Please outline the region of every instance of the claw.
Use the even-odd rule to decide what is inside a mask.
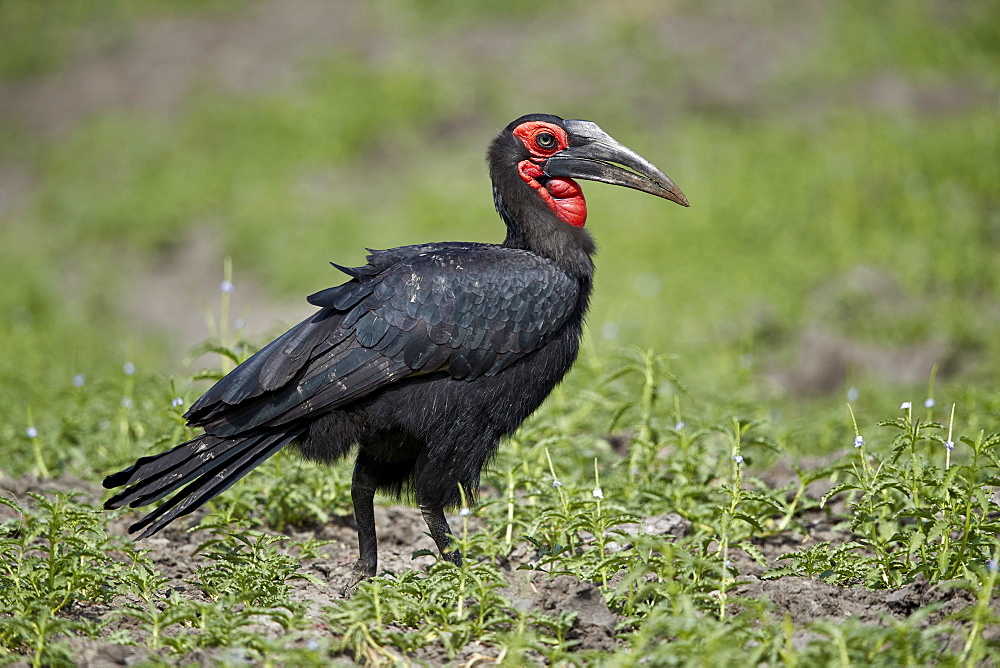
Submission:
[[[352,597],[356,591],[360,583],[376,575],[376,567],[359,558],[355,563],[348,583],[341,589],[341,596],[346,599]]]

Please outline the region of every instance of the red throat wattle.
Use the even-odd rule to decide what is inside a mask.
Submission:
[[[582,227],[586,224],[587,212],[586,204],[582,189],[576,181],[570,178],[549,178],[544,186],[537,180],[545,175],[541,167],[529,160],[523,160],[518,165],[518,173],[525,182],[536,191],[538,195],[555,214],[560,220],[576,227]]]

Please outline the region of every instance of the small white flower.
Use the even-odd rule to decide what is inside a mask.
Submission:
[[[905,401],[900,405],[900,410],[907,410],[911,409],[911,402],[907,401]]]
[[[175,397],[175,398],[171,400],[171,406],[176,408],[181,406],[185,403],[184,402],[183,398],[179,397]]]
[[[234,286],[232,282],[228,280],[224,280],[220,285],[221,291],[225,293],[232,293],[234,290]]]
[[[84,374],[76,374],[73,378],[73,385],[76,387],[84,387],[86,380]]]
[[[859,393],[858,388],[852,387],[847,390],[847,397],[848,401],[856,401],[859,397]]]
[[[604,497],[602,489],[599,487],[595,487],[592,492],[592,496],[597,499],[603,499]]]
[[[727,559],[724,565],[726,569],[731,569],[732,567],[732,561]]]
[[[684,429],[686,425],[684,421],[678,421],[675,426],[675,431],[680,431]]]
[[[858,448],[862,447],[865,443],[864,439],[863,438],[859,433],[854,440],[854,448]]]
[[[307,639],[306,645],[307,649],[311,651],[315,651],[319,648],[319,644],[318,640],[314,638]]]
[[[466,507],[462,507],[459,512],[459,515],[463,517],[467,516],[471,514],[471,512],[470,508]]]
[[[132,408],[134,404],[132,398],[128,397],[123,397],[121,401],[121,405],[126,408]]]
[[[931,396],[924,401],[924,406],[927,408],[931,408],[935,406],[935,401]]]
[[[123,366],[123,370],[125,374],[130,376],[135,374],[136,370],[135,365],[131,362],[126,362]]]
[[[26,428],[25,432],[28,437],[29,438],[33,439],[38,437],[39,433],[36,427],[30,426]]]
[[[246,322],[244,318],[237,318],[233,321],[236,329],[241,329],[245,327],[246,326]]]
[[[553,480],[551,487],[556,488],[562,487],[562,482],[557,479]]]
[[[740,455],[736,455],[732,457],[732,460],[736,462],[737,465],[744,463],[744,458]]]
[[[946,449],[950,451],[954,450],[955,445],[953,441],[949,439],[943,443],[943,445]]]

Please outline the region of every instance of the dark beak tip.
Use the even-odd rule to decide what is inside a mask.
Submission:
[[[663,197],[680,205],[686,207],[690,207],[689,199],[678,189],[675,187],[673,188],[663,188],[667,193]]]

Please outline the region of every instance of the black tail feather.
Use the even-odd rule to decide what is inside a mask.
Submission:
[[[203,435],[178,445],[167,451],[153,455],[140,458],[132,465],[127,468],[106,477],[102,483],[105,488],[109,489],[131,484],[149,478],[153,474],[170,468],[187,461],[198,452],[213,447],[224,440],[207,434]],[[109,508],[117,506],[105,506]]]
[[[128,504],[134,507],[151,503],[164,497],[183,485],[188,485],[159,507],[128,528],[130,533],[144,529],[139,539],[153,535],[175,519],[191,512],[227,489],[262,462],[306,430],[303,426],[284,431],[267,432],[236,440],[217,439],[206,434],[160,455],[167,461],[158,461],[157,456],[144,458],[128,469],[106,478],[104,483],[107,488],[118,481],[140,481],[135,485],[106,501],[105,508],[116,508]],[[208,447],[198,441],[205,438],[217,440]],[[181,453],[187,456],[183,459],[178,459]]]
[[[161,470],[149,471],[149,476],[111,498],[105,505],[110,508],[121,507],[127,504],[133,507],[144,506],[159,500],[178,488],[198,477],[210,468],[215,469],[239,456],[248,449],[254,448],[259,441],[268,437],[268,434],[259,434],[252,437],[222,441],[206,448],[199,447],[194,448],[188,459],[180,461],[170,467]],[[198,439],[188,443],[196,444]]]

